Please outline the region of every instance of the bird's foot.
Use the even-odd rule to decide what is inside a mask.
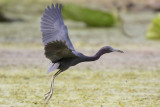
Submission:
[[[48,102],[52,96],[53,92],[51,91],[49,91],[49,92],[45,94],[45,98],[44,99],[47,104]]]

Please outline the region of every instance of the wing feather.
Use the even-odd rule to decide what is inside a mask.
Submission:
[[[69,38],[68,33],[67,27],[64,24],[61,12],[62,5],[60,4],[53,5],[52,3],[51,7],[49,6],[45,9],[43,14],[41,18],[41,24],[42,40],[44,44],[45,48],[45,53],[46,57],[50,59],[53,62],[55,62],[63,58],[76,57],[76,55],[72,52],[75,51],[73,46]]]
[[[58,41],[54,41],[49,43],[48,43],[45,48],[45,56],[49,59],[54,63],[55,63],[59,60],[63,58],[69,58],[78,57],[72,52],[73,51],[69,49],[65,43],[66,42]]]
[[[52,3],[51,7],[49,6],[48,5],[46,9],[45,9],[41,19],[41,30],[43,38],[42,37],[44,45],[45,46],[50,42],[58,40],[63,41],[65,42],[69,49],[74,50],[74,48],[69,38],[68,33],[67,27],[65,26],[63,20],[61,12],[62,5],[60,4],[53,5]]]

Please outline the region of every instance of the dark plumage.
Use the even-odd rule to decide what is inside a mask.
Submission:
[[[120,52],[122,53],[123,51],[115,49],[109,46],[106,46],[102,48],[93,56],[86,56],[76,51],[75,50],[69,38],[68,33],[67,27],[65,26],[62,18],[61,9],[62,5],[60,4],[56,4],[55,7],[52,3],[52,6],[47,8],[43,14],[42,18],[41,19],[41,30],[43,38],[42,38],[45,48],[45,56],[49,59],[50,59],[52,63],[51,64],[48,70],[48,74],[49,73],[57,69],[59,69],[59,71],[52,76],[52,79],[50,91],[46,94],[45,99],[46,103],[49,101],[52,96],[53,90],[54,80],[57,75],[66,70],[70,67],[75,65],[81,62],[94,61],[100,58],[103,54],[113,52]]]

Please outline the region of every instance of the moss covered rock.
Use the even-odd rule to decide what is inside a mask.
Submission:
[[[76,21],[80,21],[84,22],[89,26],[102,27],[106,27],[113,26],[115,23],[115,19],[113,15],[111,13],[107,12],[103,12],[99,10],[95,10],[79,6],[78,5],[68,4],[69,5],[65,5],[63,8],[63,12],[62,13],[64,18],[71,19]]]
[[[146,37],[149,39],[160,39],[160,14],[158,14],[153,20],[151,24],[149,29],[148,30],[146,34]]]

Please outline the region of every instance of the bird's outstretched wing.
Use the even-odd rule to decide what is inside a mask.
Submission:
[[[41,30],[43,38],[42,38],[45,48],[45,53],[46,57],[50,59],[53,63],[54,62],[62,58],[67,57],[76,56],[71,52],[74,51],[74,48],[69,38],[68,33],[67,27],[64,24],[62,17],[61,11],[62,5],[60,4],[53,5],[52,3],[51,7],[48,6],[45,10],[41,19]]]

